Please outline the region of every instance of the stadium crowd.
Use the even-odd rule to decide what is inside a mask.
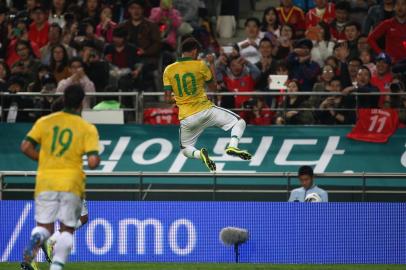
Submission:
[[[202,59],[216,64],[216,77],[220,92],[289,92],[289,96],[216,96],[213,101],[218,105],[236,110],[250,124],[262,125],[275,124],[354,124],[356,119],[356,108],[398,108],[400,122],[406,122],[406,96],[355,96],[350,93],[404,92],[405,88],[406,56],[406,0],[339,0],[331,2],[323,0],[308,1],[305,6],[301,1],[281,0],[280,6],[266,8],[262,18],[248,18],[245,23],[245,38],[235,44],[219,44],[218,37],[211,18],[218,15],[213,7],[218,1],[150,0],[113,1],[109,0],[20,0],[10,1],[0,0],[0,92],[28,92],[49,93],[62,92],[68,85],[81,84],[86,92],[147,91],[162,91],[162,69],[176,60],[177,49],[183,38],[193,36],[202,44]],[[34,121],[51,108],[54,98],[49,96],[39,97],[8,96],[3,98],[1,106],[7,110],[2,117],[9,122],[20,121]],[[117,100],[86,97],[84,108],[131,108],[133,104],[131,97]],[[287,90],[269,89],[270,75],[288,75]],[[306,96],[293,94],[300,92],[340,92],[344,95],[324,95]],[[226,13],[235,1],[222,0],[220,9]],[[21,111],[25,108],[38,108],[46,111]]]

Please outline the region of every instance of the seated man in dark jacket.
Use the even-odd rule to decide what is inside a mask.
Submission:
[[[343,90],[343,93],[347,95],[354,92],[359,93],[379,93],[379,89],[371,85],[371,73],[368,67],[361,66],[358,71],[356,79],[356,83],[352,86],[348,87]],[[361,95],[359,96],[354,96],[353,99],[356,108],[378,108],[379,99],[379,95]]]

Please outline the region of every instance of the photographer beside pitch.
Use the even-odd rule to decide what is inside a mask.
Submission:
[[[32,231],[30,239],[24,251],[24,257],[20,269],[27,270],[33,270],[32,262],[39,248],[50,236],[54,229],[54,223],[57,219],[61,225],[60,234],[56,240],[53,259],[50,270],[62,270],[70,253],[73,243],[73,233],[80,217],[85,189],[85,178],[82,157],[85,153],[88,157],[88,165],[90,169],[94,169],[100,164],[99,152],[99,137],[96,127],[82,119],[80,115],[85,94],[83,88],[79,85],[69,85],[64,92],[64,110],[41,118],[35,124],[22,143],[21,150],[25,155],[39,162],[35,188],[35,218],[37,225]],[[36,150],[37,145],[41,145],[40,151]]]
[[[298,171],[298,175],[301,186],[300,188],[297,188],[291,191],[291,196],[290,194],[289,202],[328,202],[328,193],[314,184],[314,176],[313,169],[309,166],[301,166]]]

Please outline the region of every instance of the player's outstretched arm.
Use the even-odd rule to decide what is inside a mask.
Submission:
[[[33,160],[38,161],[39,155],[39,151],[38,151],[33,143],[29,141],[25,140],[23,140],[20,147],[21,151],[28,157]]]

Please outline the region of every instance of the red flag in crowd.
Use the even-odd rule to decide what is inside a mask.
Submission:
[[[393,109],[358,109],[358,119],[356,124],[352,131],[347,135],[347,138],[362,141],[377,143],[384,143],[388,141],[389,137],[393,135],[396,131],[398,127],[399,123],[398,114],[397,110]]]

